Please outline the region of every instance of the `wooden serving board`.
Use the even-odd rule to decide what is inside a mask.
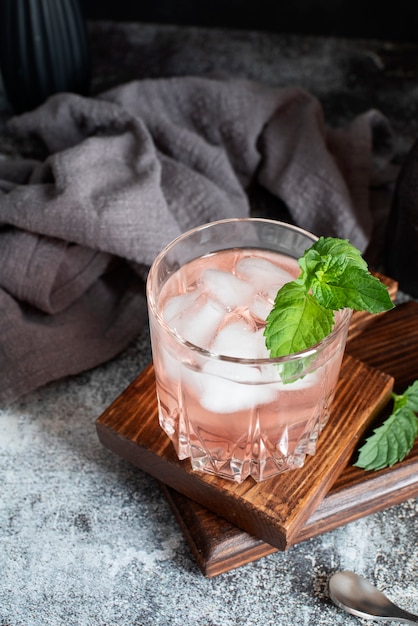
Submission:
[[[294,516],[290,515],[290,501],[286,501],[286,491],[282,489],[282,498],[266,499],[276,516],[270,514],[269,522],[273,524],[273,529],[267,524],[262,511],[257,511],[257,500],[251,488],[246,494],[232,494],[246,506],[237,512],[231,505],[231,494],[221,492],[220,503],[215,477],[200,475],[205,485],[195,484],[196,473],[186,469],[188,461],[179,462],[166,435],[157,426],[157,411],[152,366],[139,376],[97,421],[97,431],[102,442],[122,457],[144,469],[162,481],[162,488],[179,522],[202,571],[207,576],[214,576],[281,549],[362,516],[404,500],[417,492],[415,449],[408,459],[393,469],[373,474],[373,481],[368,473],[351,467],[350,454],[358,444],[360,434],[387,399],[390,381],[386,373],[375,371],[347,357],[344,361],[342,379],[346,378],[346,384],[337,392],[336,403],[343,402],[349,387],[359,389],[357,383],[361,385],[373,374],[362,393],[371,402],[363,411],[360,429],[350,427],[351,445],[341,457],[333,468],[332,461],[324,470],[333,470],[309,486],[309,475],[302,478],[302,470],[287,473],[283,476],[299,475],[303,487],[295,489],[297,494],[307,496]],[[386,365],[388,352],[393,353],[393,346],[384,352],[370,342],[368,329],[379,317],[355,313],[350,329],[350,344],[361,359],[365,340],[366,350],[373,352],[372,365]],[[409,308],[398,324],[391,325],[391,332],[410,331],[405,325],[406,319],[412,322],[412,329],[417,327],[416,311]],[[384,277],[379,277],[388,285],[392,298],[396,293],[397,283]],[[387,338],[386,324],[378,323],[383,335],[376,339],[381,347]],[[404,361],[396,371],[396,376],[402,386],[404,365]],[[333,481],[335,486],[325,495]],[[253,517],[247,509],[253,507]],[[319,447],[314,459],[318,460]]]
[[[304,466],[259,483],[250,478],[240,484],[192,470],[190,460],[179,461],[170,440],[159,426],[153,366],[149,366],[110,406],[96,421],[98,435],[103,445],[172,488],[187,496],[245,531],[282,550],[291,545],[308,519],[342,471],[370,423],[388,402],[393,386],[393,377],[346,355],[343,360],[330,420],[319,438],[315,457],[307,457]]]
[[[418,440],[411,452],[403,462],[378,472],[366,472],[352,465],[354,458],[350,460],[330,490],[295,537],[294,543],[313,537],[365,516],[418,496]],[[165,485],[161,486],[204,576],[215,576],[275,552],[276,548],[245,532],[221,517]],[[400,393],[418,377],[418,303],[409,302],[384,315],[369,320],[362,333],[354,332],[347,345],[347,352],[362,359],[369,364],[387,371],[395,378],[395,390]]]
[[[190,460],[179,461],[171,442],[159,426],[153,366],[149,366],[110,406],[97,420],[96,425],[99,438],[103,445],[172,488],[187,496],[245,531],[282,550],[292,544],[307,520],[345,467],[366,429],[387,403],[393,387],[393,377],[348,356],[344,357],[330,419],[319,439],[315,456],[306,459],[304,466],[259,483],[250,478],[240,484],[192,470]]]

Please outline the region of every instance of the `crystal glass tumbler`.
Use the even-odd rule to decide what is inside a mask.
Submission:
[[[284,471],[301,467],[307,454],[314,455],[318,436],[327,422],[338,379],[351,313],[350,309],[337,312],[333,330],[326,338],[306,351],[279,358],[270,359],[263,335],[266,317],[272,308],[277,291],[285,283],[295,279],[301,272],[296,260],[317,240],[315,236],[293,225],[259,218],[244,218],[218,221],[198,227],[180,236],[159,254],[151,267],[147,282],[147,296],[160,425],[171,440],[180,459],[190,458],[193,469],[239,482],[250,476],[259,482]]]

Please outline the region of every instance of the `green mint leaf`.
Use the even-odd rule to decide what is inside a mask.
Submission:
[[[374,432],[360,449],[358,460],[354,465],[367,470],[377,470],[392,466],[396,463],[402,461],[411,450],[418,435],[418,419],[416,415],[418,411],[418,381],[416,381],[401,395],[393,394],[394,406],[392,413]]]
[[[267,348],[271,357],[285,356],[308,349],[320,341],[331,331],[334,320],[333,312],[343,308],[348,308],[378,313],[391,309],[393,305],[386,286],[369,273],[366,262],[359,251],[346,240],[329,237],[320,237],[304,254],[298,261],[301,272],[297,279],[283,286],[278,292],[273,309],[268,317],[264,333]]]
[[[335,277],[344,271],[346,267],[357,268],[367,271],[367,263],[363,258],[359,250],[346,240],[329,237],[320,237],[305,253],[299,264],[303,270],[305,267],[309,274],[314,274],[316,271],[329,273]]]
[[[267,319],[267,323],[264,333],[266,340],[266,345],[272,358],[285,356],[302,351],[319,342],[331,332],[333,325],[334,317],[333,312],[322,307],[312,295],[306,293],[305,287],[293,281],[286,284],[280,289],[276,297],[274,307]]]
[[[407,404],[409,408],[413,411],[417,413],[418,411],[418,379],[413,384],[409,386],[401,397],[406,398]]]
[[[347,307],[357,310],[363,310],[373,313],[379,313],[392,308],[393,304],[388,293],[386,286],[376,277],[370,274],[369,272],[357,267],[352,268],[347,264],[343,271],[334,279],[331,272],[327,272],[320,280],[314,278],[311,283],[312,293],[324,307],[336,310]]]
[[[313,245],[311,248],[319,253],[324,258],[329,257],[332,259],[338,259],[340,263],[344,263],[348,264],[352,267],[358,267],[367,270],[367,263],[363,258],[360,251],[351,244],[347,241],[349,240],[330,237],[320,237]]]
[[[392,466],[396,463],[401,461],[405,458],[412,448],[418,432],[418,422],[415,413],[404,407],[402,407],[392,414],[379,428],[375,429],[373,435],[368,438],[365,443],[360,449],[360,453],[357,462],[353,465],[368,470],[377,470]]]

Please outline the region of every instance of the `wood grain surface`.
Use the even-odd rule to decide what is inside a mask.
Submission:
[[[353,520],[403,501],[418,494],[418,444],[406,460],[392,468],[371,473],[352,467],[353,451],[358,445],[361,432],[370,430],[370,419],[374,425],[385,413],[382,409],[388,398],[391,377],[394,377],[396,391],[401,391],[418,376],[418,304],[409,302],[381,316],[371,316],[357,313],[353,316],[342,373],[342,385],[335,402],[343,401],[346,394],[357,386],[356,375],[362,377],[358,366],[377,376],[382,393],[375,407],[366,409],[370,413],[362,429],[352,433],[354,444],[349,449],[347,460],[335,469],[325,487],[308,495],[309,506],[293,518],[286,519],[286,505],[279,511],[273,530],[262,519],[261,528],[245,508],[237,512],[229,506],[231,494],[219,496],[215,482],[220,479],[203,475],[203,486],[188,480],[197,476],[187,465],[188,461],[178,461],[170,442],[156,425],[158,412],[155,397],[152,365],[148,367],[97,421],[97,431],[103,444],[130,462],[144,469],[161,481],[161,487],[179,523],[199,566],[206,577],[214,576],[334,528]],[[396,283],[383,277],[393,298],[396,293]],[[238,503],[244,497],[245,505],[252,501],[245,494],[239,494]],[[309,482],[301,477],[301,493]],[[255,508],[255,514],[260,521],[263,515]],[[282,475],[288,477],[302,470]],[[350,355],[362,362],[350,359]]]
[[[366,472],[352,465],[353,457],[295,538],[295,543],[308,539],[370,514],[400,503],[418,495],[418,440],[408,456],[402,463],[378,472]],[[277,549],[257,538],[250,535],[193,501],[165,485],[161,486],[189,544],[191,550],[204,575],[208,577],[215,576],[270,554]],[[355,332],[347,345],[347,352],[363,359],[367,363],[383,369],[394,377],[396,390],[400,393],[418,377],[418,303],[409,302],[382,316],[377,316],[367,322],[362,334]],[[379,417],[384,417],[388,409]]]
[[[99,438],[106,447],[169,486],[199,503],[245,531],[282,550],[292,544],[303,526],[342,471],[368,426],[389,400],[393,385],[392,377],[347,355],[344,358],[330,419],[319,439],[316,454],[307,458],[304,466],[259,483],[250,478],[239,484],[207,474],[193,471],[189,459],[179,461],[168,438],[159,426],[153,367],[149,366],[110,406],[99,418],[96,423]]]

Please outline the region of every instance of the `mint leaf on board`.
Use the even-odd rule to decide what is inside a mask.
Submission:
[[[377,471],[386,467],[391,467],[405,458],[411,450],[418,435],[418,419],[416,415],[418,411],[418,381],[415,381],[402,395],[392,394],[394,405],[391,415],[377,428],[360,449],[358,459],[354,466],[367,470]]]
[[[418,412],[418,381],[416,381],[407,388],[405,392],[400,396],[396,396],[394,393],[395,399],[395,405],[406,402],[412,411],[416,413]]]
[[[301,272],[297,279],[284,285],[279,291],[275,299],[274,306],[267,318],[264,333],[266,346],[272,358],[285,356],[308,349],[323,339],[331,332],[334,320],[333,312],[345,308],[378,313],[391,309],[393,305],[386,286],[368,271],[367,263],[362,257],[360,251],[346,240],[329,237],[320,237],[304,254],[298,261]]]

